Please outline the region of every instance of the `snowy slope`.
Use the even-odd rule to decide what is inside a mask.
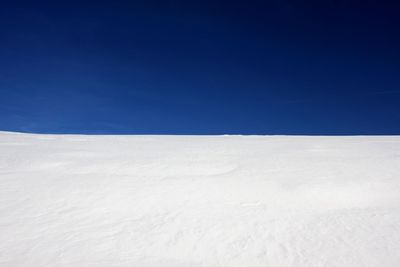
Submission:
[[[273,266],[400,266],[400,137],[346,137],[224,136],[117,136],[35,135],[1,132],[0,137],[0,266],[52,266],[104,266],[108,267],[121,266]]]

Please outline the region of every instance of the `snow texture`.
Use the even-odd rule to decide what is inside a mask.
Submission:
[[[0,266],[41,266],[103,266],[107,267],[134,266],[142,267],[153,266],[269,266],[273,267],[292,266],[400,266],[400,136],[375,137],[211,136],[117,136],[41,135],[0,132]]]

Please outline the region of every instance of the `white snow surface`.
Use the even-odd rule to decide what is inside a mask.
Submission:
[[[0,132],[0,266],[52,266],[104,266],[108,267],[131,266],[145,267],[150,266],[269,266],[273,267],[292,266],[400,266],[400,136],[321,137],[291,136],[117,136],[47,135]]]

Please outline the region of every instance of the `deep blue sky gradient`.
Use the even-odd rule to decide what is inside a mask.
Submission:
[[[0,20],[0,130],[48,133],[139,134],[310,134],[317,135],[400,134],[400,5],[383,1],[293,1],[285,0],[263,1],[217,1],[1,1]]]

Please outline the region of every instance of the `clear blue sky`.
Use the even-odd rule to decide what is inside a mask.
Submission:
[[[383,1],[217,1],[1,1],[0,17],[0,130],[48,133],[165,134],[314,134],[319,135],[352,134],[400,134],[400,5]]]

